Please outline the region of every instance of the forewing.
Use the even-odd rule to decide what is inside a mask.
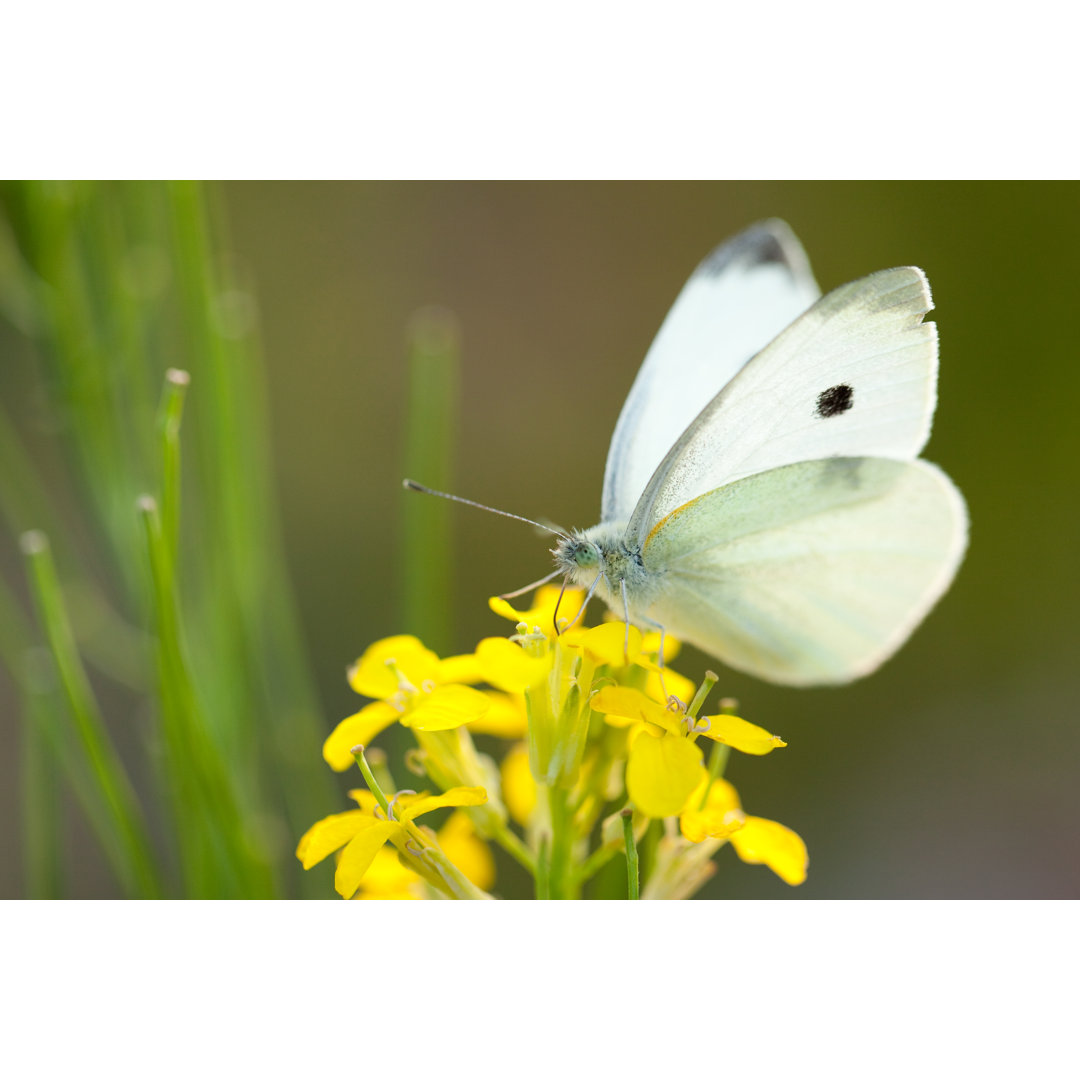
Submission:
[[[873,671],[903,644],[951,583],[967,545],[967,512],[962,496],[944,473],[925,461],[904,462],[875,458],[836,458],[796,464],[760,473],[699,498],[656,525],[645,546],[644,558],[660,587],[646,613],[672,633],[736,668],[776,683],[805,685],[847,682]]]
[[[690,500],[747,476],[792,463],[836,456],[874,456],[912,461],[927,441],[936,400],[937,360],[936,326],[921,319],[933,306],[926,278],[918,268],[906,267],[879,272],[842,287],[823,297],[752,359],[696,417],[659,465],[634,511],[626,538],[632,544],[642,542],[657,521]]]
[[[679,295],[650,348],[623,407],[613,435],[606,466],[601,521],[627,521],[657,465],[701,409],[757,353],[820,296],[803,249],[787,225],[777,219],[755,225],[718,248],[700,264]]]

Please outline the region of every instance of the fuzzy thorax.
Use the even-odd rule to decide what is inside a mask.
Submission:
[[[616,523],[603,523],[582,531],[575,530],[552,550],[557,568],[567,575],[575,585],[587,589],[593,587],[598,575],[603,575],[596,588],[597,595],[619,616],[623,616],[623,584],[632,615],[643,614],[651,604],[656,585],[655,575],[650,575],[640,551],[632,549],[624,543],[625,525]]]

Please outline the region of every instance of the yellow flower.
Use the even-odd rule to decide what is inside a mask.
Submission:
[[[528,716],[528,743],[531,772],[538,782],[568,786],[577,778],[587,739],[592,710],[592,697],[598,680],[621,676],[631,665],[636,673],[626,676],[648,684],[660,671],[650,655],[643,652],[643,636],[638,628],[612,620],[595,627],[566,626],[578,613],[583,594],[573,589],[563,594],[559,622],[563,632],[555,632],[555,613],[561,590],[550,586],[538,590],[533,608],[521,612],[497,597],[489,601],[492,611],[516,621],[518,633],[510,638],[487,638],[478,645],[475,655],[483,680],[507,694],[524,694]],[[659,651],[659,636],[652,635],[649,645]]]
[[[741,860],[751,864],[764,864],[789,885],[796,886],[805,881],[807,875],[808,855],[805,843],[794,831],[777,822],[747,815],[742,829],[732,835],[731,843]]]
[[[448,859],[479,889],[489,890],[495,879],[495,868],[490,849],[477,835],[468,815],[459,809],[453,813],[436,835],[439,846]],[[403,864],[394,848],[385,846],[379,850],[367,871],[355,898],[367,900],[425,899],[432,895],[420,875]]]
[[[376,856],[386,842],[392,842],[428,880],[441,887],[448,885],[444,875],[449,861],[430,834],[421,831],[414,823],[415,818],[430,811],[449,806],[478,806],[487,800],[486,792],[481,788],[454,788],[439,796],[401,792],[390,804],[391,818],[376,816],[373,794],[365,791],[352,793],[362,808],[328,816],[311,827],[300,840],[296,853],[306,870],[342,847],[335,876],[335,888],[346,900],[355,893]]]
[[[752,864],[764,864],[789,885],[797,885],[805,881],[808,863],[807,849],[801,838],[792,830],[774,821],[747,815],[743,812],[736,789],[724,779],[716,779],[709,788],[706,798],[704,782],[697,788],[680,817],[680,829],[685,839],[697,844],[709,839],[724,841],[728,839],[742,861]]]
[[[723,715],[692,720],[677,706],[659,704],[640,691],[626,686],[609,686],[600,690],[593,698],[592,708],[604,715],[607,722],[614,726],[633,725],[626,771],[626,791],[635,806],[650,817],[667,817],[679,814],[705,778],[703,755],[695,741],[699,734],[747,753],[761,755],[787,744],[762,728],[735,716]]]
[[[462,811],[455,811],[437,833],[439,846],[450,861],[477,887],[488,891],[495,882],[495,864],[490,848],[478,835],[469,815]]]
[[[560,623],[567,623],[577,615],[585,595],[582,590],[569,588],[564,591],[558,586],[545,585],[536,590],[532,607],[524,610],[517,610],[511,604],[499,597],[489,598],[489,606],[493,612],[516,623],[525,623],[526,632],[535,631],[551,637],[556,636],[555,617],[557,607]]]
[[[381,640],[370,646],[349,671],[349,683],[358,694],[378,699],[340,722],[323,744],[323,757],[334,770],[344,771],[353,765],[352,746],[369,744],[382,730],[397,722],[417,730],[436,731],[459,727],[483,716],[492,706],[486,694],[460,683],[480,681],[474,657],[453,657],[442,660],[416,638],[408,635],[398,635]]]

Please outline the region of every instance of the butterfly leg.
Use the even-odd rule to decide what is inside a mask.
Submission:
[[[660,642],[658,656],[659,677],[662,691],[669,704],[675,703],[685,710],[686,704],[676,697],[667,692],[663,677],[665,636],[666,632],[664,626],[658,622],[646,616],[639,616],[639,621],[649,625],[660,632]]]
[[[585,597],[577,613],[566,628],[568,630],[574,626],[583,615],[600,581],[604,576],[603,571],[600,571],[589,588]]]
[[[630,618],[625,577],[620,583],[621,589],[621,595],[623,604],[625,625],[624,640],[624,664],[628,666],[630,662],[629,653],[629,640]]]

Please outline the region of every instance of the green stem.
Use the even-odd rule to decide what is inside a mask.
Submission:
[[[363,745],[357,745],[351,750],[369,788],[375,796],[385,814],[390,818],[389,801],[377,781],[365,756]]]
[[[137,501],[151,570],[154,627],[158,648],[159,698],[175,803],[174,813],[189,886],[194,895],[220,897],[231,894],[251,898],[273,895],[265,857],[250,844],[230,779],[229,769],[211,738],[188,667],[183,645],[181,621],[171,564],[155,499],[144,495]]]
[[[704,678],[687,710],[687,716],[692,719],[696,719],[697,715],[709,693],[716,684],[718,680],[718,676],[711,671],[707,671]]]
[[[622,813],[625,849],[628,879],[628,900],[640,900],[640,888],[638,854],[633,829],[633,811],[627,807]]]
[[[490,895],[476,886],[453,864],[441,850],[433,846],[424,846],[419,858],[432,868],[441,883],[441,887],[452,899],[471,900],[489,900],[493,899]]]
[[[605,845],[596,849],[577,870],[575,876],[575,881],[578,887],[589,880],[618,853],[618,846]]]
[[[60,801],[61,789],[57,757],[52,753],[44,732],[46,720],[40,715],[25,715],[22,728],[22,799],[25,881],[25,895],[31,899],[59,899],[63,893],[63,876],[61,867],[62,833],[60,818]],[[40,713],[50,706],[40,695],[27,693],[24,697],[23,707],[24,715],[34,711]]]
[[[550,869],[550,856],[551,840],[548,834],[544,833],[540,836],[538,848],[536,873],[535,878],[535,896],[537,900],[547,900],[552,898],[551,892]]]
[[[730,755],[730,746],[717,742],[713,742],[709,764],[708,780],[698,806],[699,810],[704,809],[707,803],[709,794],[714,781],[720,777],[723,773]],[[737,701],[731,698],[723,698],[720,703],[720,714],[734,715],[737,708]]]
[[[535,877],[537,870],[537,861],[526,845],[506,824],[504,823],[490,829],[490,837],[531,874]]]
[[[123,886],[129,893],[146,897],[159,897],[161,890],[155,860],[132,787],[106,732],[101,714],[76,647],[48,542],[44,534],[32,531],[23,534],[21,543],[29,564],[31,585],[40,620],[53,655],[86,759],[107,807],[111,822],[120,842],[118,846],[121,861],[117,868]]]
[[[551,899],[571,899],[577,888],[570,872],[570,862],[573,846],[573,821],[568,802],[569,792],[559,784],[551,784],[548,788],[552,833],[550,853],[549,882]]]
[[[157,421],[160,438],[162,467],[161,504],[162,533],[171,572],[175,570],[179,539],[180,495],[180,444],[179,435],[185,397],[190,378],[187,372],[171,368],[166,375]]]

